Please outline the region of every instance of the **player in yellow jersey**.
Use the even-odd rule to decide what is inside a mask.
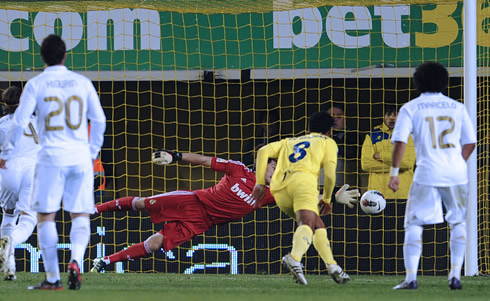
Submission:
[[[321,168],[324,168],[324,191],[322,199],[325,206],[322,214],[329,214],[331,210],[331,198],[336,179],[337,151],[337,143],[329,137],[333,123],[332,117],[326,112],[317,112],[309,118],[309,128],[310,134],[293,138],[287,138],[280,141],[271,143],[261,148],[258,152],[256,166],[256,183],[252,195],[258,202],[264,197],[266,183],[265,174],[268,158],[278,158],[277,165],[270,184],[270,190],[277,204],[281,210],[296,220],[298,226],[293,236],[292,248],[291,253],[282,257],[282,262],[292,273],[296,281],[301,284],[307,284],[300,261],[312,242],[326,264],[329,273],[337,283],[345,283],[351,279],[334,260],[325,229],[318,226],[319,216],[319,191],[317,185]],[[351,200],[359,196],[358,190],[351,190]],[[340,190],[345,191],[345,186]]]

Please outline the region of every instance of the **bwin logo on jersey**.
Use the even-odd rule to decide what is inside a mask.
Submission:
[[[252,206],[255,204],[255,200],[256,199],[252,198],[251,194],[248,194],[242,190],[240,188],[238,183],[237,183],[231,187],[231,191],[233,191],[237,196],[248,204]]]

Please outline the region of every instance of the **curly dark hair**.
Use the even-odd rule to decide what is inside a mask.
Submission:
[[[16,86],[12,86],[4,90],[1,96],[2,103],[1,104],[2,113],[6,115],[14,113],[17,108],[19,104],[21,93],[21,89]]]
[[[425,62],[417,67],[413,77],[415,85],[420,92],[443,92],[446,88],[448,84],[449,76],[448,72],[445,67],[438,63],[434,62]]]
[[[64,42],[61,38],[62,37],[52,34],[46,37],[43,41],[41,45],[41,56],[44,62],[49,66],[57,65],[62,63],[65,56],[66,46]]]
[[[333,128],[334,121],[330,114],[324,111],[320,111],[322,112],[317,112],[310,116],[309,123],[309,131],[312,132],[316,132],[320,133],[325,134]]]

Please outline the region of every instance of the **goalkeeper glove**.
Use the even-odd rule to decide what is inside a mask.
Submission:
[[[155,151],[152,155],[152,162],[158,165],[165,165],[169,164],[173,162],[180,161],[182,160],[182,154],[181,152],[176,152],[162,149]]]
[[[360,195],[360,193],[358,189],[346,190],[349,188],[349,184],[345,184],[336,192],[335,196],[336,202],[346,205],[350,208],[353,208],[355,203],[356,204],[358,200],[357,199]]]

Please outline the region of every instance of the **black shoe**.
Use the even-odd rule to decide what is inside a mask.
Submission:
[[[29,290],[38,290],[36,289],[45,290],[63,290],[63,287],[60,280],[58,280],[54,283],[51,283],[46,280],[43,281],[37,285],[28,287]]]
[[[91,272],[96,273],[101,273],[105,272],[105,269],[107,265],[104,261],[102,257],[94,259],[93,263],[93,267],[91,270]]]
[[[454,277],[449,280],[449,288],[452,290],[461,290],[462,288],[462,286],[460,280],[455,277]]]
[[[414,280],[410,282],[405,281],[401,283],[394,287],[392,288],[395,290],[401,289],[405,289],[416,290],[418,287],[417,282],[418,281]]]
[[[78,264],[74,259],[70,264],[69,264],[67,269],[69,274],[68,283],[68,288],[74,290],[79,290],[81,286],[81,279],[80,270]]]

